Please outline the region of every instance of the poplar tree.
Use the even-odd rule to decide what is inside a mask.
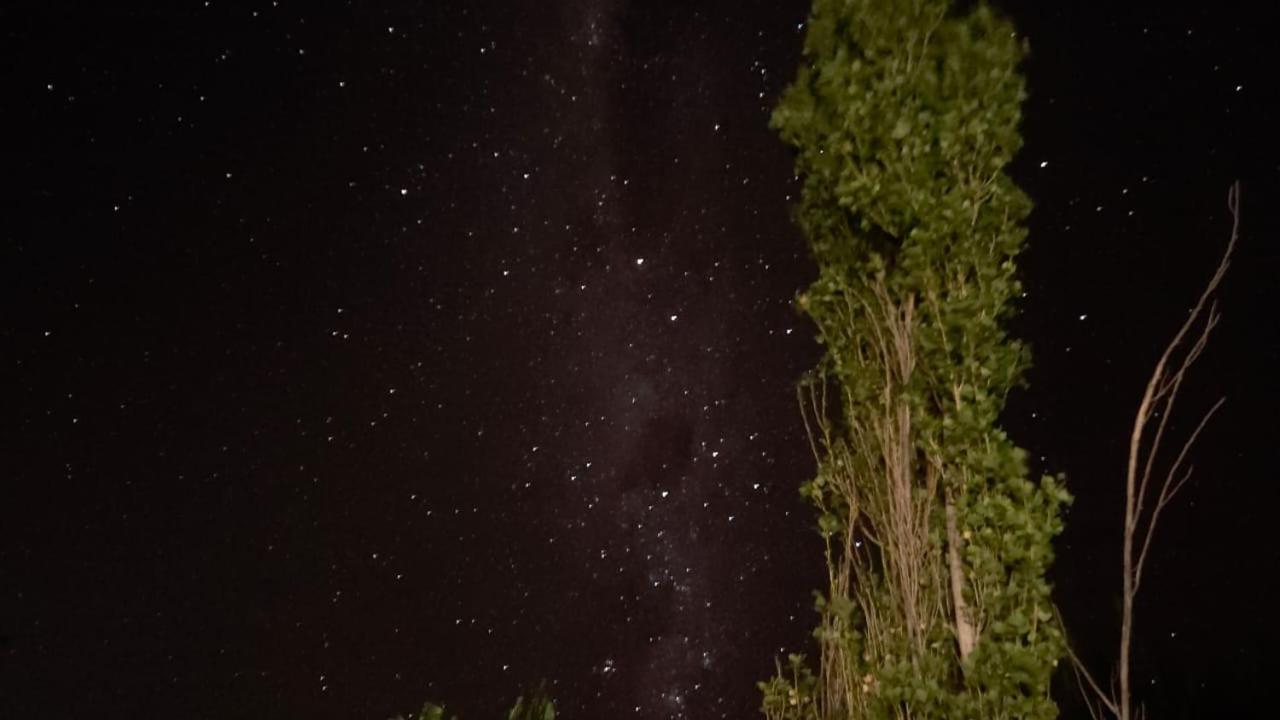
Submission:
[[[943,0],[816,0],[807,26],[802,67],[772,115],[772,125],[794,150],[802,192],[795,213],[817,267],[817,279],[796,300],[815,325],[825,355],[800,384],[798,395],[817,464],[816,476],[801,491],[816,508],[828,569],[827,587],[817,594],[819,656],[814,665],[795,655],[762,687],[767,718],[817,720],[856,718],[1054,718],[1058,710],[1049,696],[1050,679],[1065,649],[1045,578],[1068,495],[1059,478],[1028,479],[1027,455],[997,425],[1007,394],[1022,381],[1030,353],[1003,328],[1021,291],[1014,263],[1024,244],[1031,202],[1004,171],[1021,144],[1018,124],[1026,86],[1017,66],[1027,51],[1010,24],[982,3],[956,10]]]

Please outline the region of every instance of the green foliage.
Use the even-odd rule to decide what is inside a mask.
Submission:
[[[540,682],[527,696],[523,695],[519,697],[507,716],[507,720],[555,720],[555,713],[554,704],[547,692],[545,682]],[[455,715],[446,715],[446,710],[443,706],[427,702],[415,717],[396,716],[390,720],[450,720],[459,720]]]
[[[776,676],[768,681],[757,683],[764,697],[762,708],[767,720],[803,720],[811,717],[815,707],[815,692],[817,681],[802,655],[792,654],[788,656],[788,665],[785,671],[779,662]]]
[[[796,215],[817,265],[818,277],[796,302],[814,321],[826,355],[803,387],[819,462],[818,475],[801,490],[819,511],[818,530],[826,542],[831,585],[818,601],[821,673],[811,674],[797,659],[762,687],[768,718],[1053,718],[1057,709],[1048,697],[1049,678],[1065,648],[1052,616],[1046,573],[1068,495],[1060,479],[1028,480],[1025,454],[996,425],[1007,395],[1022,379],[1030,353],[1002,327],[1021,291],[1014,262],[1025,242],[1030,200],[1002,170],[1022,145],[1018,127],[1025,87],[1017,66],[1027,50],[1008,23],[983,3],[959,13],[942,0],[815,0],[805,42],[805,63],[775,111],[772,124],[796,152],[796,172],[804,184]],[[953,585],[959,586],[977,633],[973,652],[961,663]],[[948,544],[957,547],[962,581],[948,571]],[[943,506],[954,508],[958,537],[948,540]]]
[[[545,683],[539,683],[527,698],[523,696],[519,697],[515,705],[508,714],[508,720],[555,720],[554,705],[547,694]]]
[[[445,720],[446,716],[446,709],[442,706],[427,702],[415,717],[409,718],[402,716],[396,716],[391,720]],[[448,720],[457,720],[457,717],[450,715]]]

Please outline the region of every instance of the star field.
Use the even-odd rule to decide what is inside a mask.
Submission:
[[[113,716],[385,718],[436,699],[468,718],[495,717],[543,677],[563,718],[742,718],[756,716],[756,686],[781,654],[808,650],[813,590],[822,584],[821,547],[797,488],[813,469],[792,387],[821,351],[791,301],[814,273],[788,212],[796,191],[788,151],[767,128],[768,113],[798,63],[808,3],[564,2],[396,3],[325,10],[291,2],[186,2],[151,11],[26,4],[3,12],[8,172],[2,267],[5,480],[0,491],[0,717],[91,711]],[[1139,670],[1148,673],[1152,708],[1247,713],[1274,630],[1262,620],[1275,600],[1255,575],[1277,561],[1264,510],[1275,498],[1263,452],[1273,438],[1280,342],[1269,314],[1280,156],[1271,121],[1280,91],[1267,73],[1275,53],[1259,11],[1094,9],[1002,2],[1032,46],[1024,150],[1010,170],[1037,203],[1022,271],[1026,293],[1013,330],[1035,350],[1029,388],[1011,398],[1005,427],[1035,458],[1033,472],[1065,472],[1075,497],[1054,576],[1067,625],[1081,654],[1105,663],[1119,578],[1119,497],[1128,424],[1151,364],[1201,287],[1227,238],[1226,185],[1242,178],[1246,235],[1224,290],[1224,322],[1186,393],[1191,408],[1227,394],[1229,404],[1199,453],[1196,478],[1161,532],[1140,614]]]

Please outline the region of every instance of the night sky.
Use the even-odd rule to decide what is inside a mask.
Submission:
[[[797,486],[813,472],[792,384],[819,357],[812,328],[791,303],[816,272],[788,215],[796,190],[789,151],[767,127],[768,112],[797,68],[807,1],[485,0],[445,3],[171,2],[161,11],[106,11],[111,4],[7,3],[0,12],[4,182],[0,250],[0,717],[385,718],[434,698],[474,720],[497,717],[523,688],[546,677],[563,719],[753,718],[776,655],[809,649],[813,591],[824,583],[819,539]],[[1024,149],[1010,170],[1037,203],[1021,270],[1027,293],[1013,330],[1035,350],[1029,388],[1012,397],[1003,425],[1034,456],[1033,472],[1065,472],[1074,495],[1053,578],[1073,643],[1103,676],[1118,633],[1121,497],[1129,427],[1150,368],[1211,273],[1230,231],[1227,186],[1243,181],[1243,237],[1221,295],[1224,318],[1179,402],[1184,433],[1219,395],[1228,399],[1195,453],[1196,476],[1162,520],[1139,605],[1136,680],[1157,717],[1262,717],[1277,663],[1276,429],[1280,333],[1271,310],[1280,264],[1280,92],[1274,19],[1248,9],[1117,9],[1110,3],[1000,2],[1032,45]],[[1083,717],[1071,686],[1063,684],[1063,717]]]

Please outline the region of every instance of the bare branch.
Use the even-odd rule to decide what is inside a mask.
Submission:
[[[1175,461],[1170,468],[1160,495],[1161,502],[1168,502],[1180,487],[1181,482],[1171,491],[1167,493],[1163,491],[1169,487],[1170,480],[1177,472],[1201,432],[1215,413],[1225,402],[1225,398],[1220,398],[1204,415],[1183,446]]]
[[[1083,697],[1092,717],[1096,720],[1101,720],[1101,712],[1093,703],[1097,703],[1109,710],[1116,717],[1120,716],[1114,697],[1114,689],[1112,694],[1108,695],[1095,680],[1089,672],[1086,666],[1075,653],[1069,642],[1064,643]],[[1065,624],[1062,620],[1060,612],[1055,606],[1054,610],[1058,618],[1059,626],[1063,628],[1065,635]],[[1085,692],[1084,687],[1081,683],[1082,679],[1088,683],[1088,688],[1094,692],[1092,696]]]
[[[1161,511],[1173,498],[1191,476],[1193,467],[1189,467],[1182,477],[1175,482],[1176,474],[1199,435],[1215,412],[1224,404],[1226,398],[1220,398],[1204,415],[1195,429],[1184,444],[1177,458],[1167,473],[1145,531],[1143,542],[1134,571],[1134,593],[1136,593],[1141,583],[1145,561]]]
[[[1183,486],[1190,476],[1190,469],[1179,479],[1178,472],[1203,428],[1222,403],[1221,399],[1204,415],[1165,474],[1156,498],[1155,506],[1148,511],[1146,497],[1166,427],[1187,372],[1202,353],[1210,335],[1220,318],[1213,296],[1226,272],[1239,235],[1240,218],[1239,209],[1240,187],[1237,181],[1228,193],[1228,206],[1233,218],[1231,235],[1218,266],[1188,316],[1158,360],[1143,394],[1132,428],[1126,478],[1124,526],[1122,614],[1117,675],[1120,690],[1115,702],[1118,720],[1131,720],[1133,713],[1130,678],[1130,659],[1135,599],[1140,586],[1144,567],[1161,512]],[[1171,370],[1175,353],[1203,317],[1203,325],[1196,339],[1176,363],[1176,369]],[[1156,415],[1161,416],[1147,448],[1143,447],[1150,421]],[[1139,533],[1143,538],[1135,563],[1134,546]]]

